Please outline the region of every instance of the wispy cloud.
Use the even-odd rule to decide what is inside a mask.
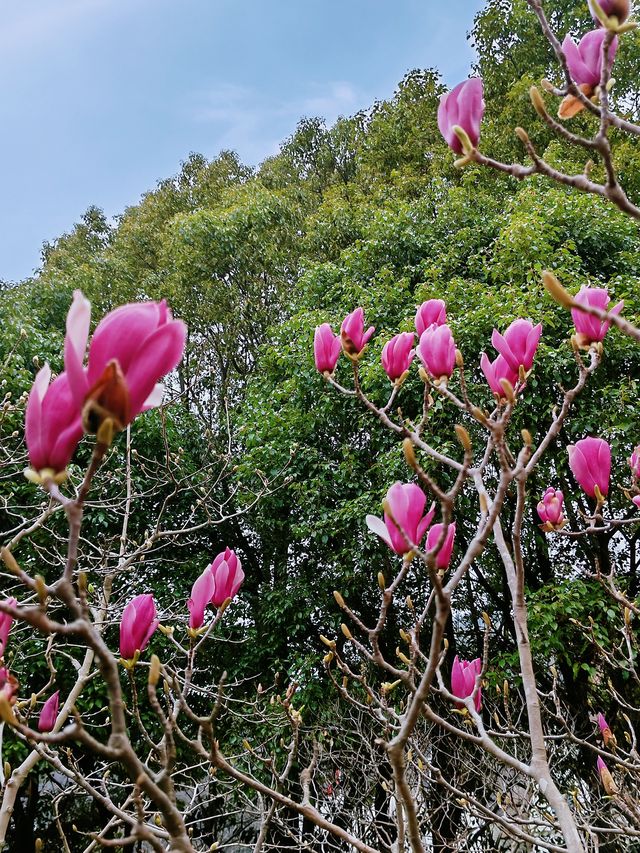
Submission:
[[[339,116],[351,114],[368,103],[369,97],[350,83],[343,81],[333,81],[323,86],[316,84],[310,86],[310,90],[297,98],[280,101],[265,97],[255,89],[227,83],[222,83],[194,96],[190,112],[190,119],[196,123],[210,125],[215,137],[215,145],[219,148],[231,148],[239,152],[243,159],[255,163],[277,152],[279,144],[286,135],[292,132],[300,117],[321,116],[331,125]],[[274,138],[274,130],[278,131],[278,136]]]

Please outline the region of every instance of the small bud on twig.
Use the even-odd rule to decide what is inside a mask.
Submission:
[[[545,119],[547,115],[547,111],[542,97],[536,86],[531,86],[529,90],[530,99],[537,113],[541,118]]]
[[[159,657],[154,654],[151,657],[150,667],[148,677],[148,685],[155,687],[158,683],[160,678],[161,672],[161,663]]]
[[[564,289],[554,274],[548,271],[544,271],[542,275],[544,285],[553,300],[566,308],[570,308],[574,306],[574,301],[570,294]]]
[[[417,465],[417,462],[415,454],[412,440],[406,437],[403,442],[403,450],[406,461],[409,466],[414,469]]]
[[[472,448],[471,440],[468,432],[465,427],[457,423],[454,427],[457,437],[465,451],[471,452]]]

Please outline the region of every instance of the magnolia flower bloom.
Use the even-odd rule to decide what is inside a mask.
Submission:
[[[597,29],[587,33],[576,46],[570,36],[566,36],[562,45],[571,77],[585,96],[591,98],[600,82],[602,71],[602,53],[603,41],[607,34],[606,29]],[[584,109],[584,105],[577,96],[569,94],[562,100],[558,112],[559,117],[564,119],[572,117]],[[618,44],[616,36],[609,47],[609,63],[613,63]]]
[[[506,379],[514,389],[518,380],[518,374],[510,366],[503,355],[498,355],[492,363],[486,353],[482,353],[480,364],[481,368],[492,391],[499,400],[505,397],[505,392],[499,380]]]
[[[494,329],[491,341],[493,346],[504,359],[512,370],[517,374],[521,366],[527,371],[531,370],[542,330],[541,322],[535,326],[528,320],[519,319],[512,322],[503,335]]]
[[[240,560],[232,549],[227,547],[224,552],[219,553],[208,569],[214,580],[214,587],[210,601],[214,606],[219,607],[228,599],[234,598],[243,582],[245,577]]]
[[[325,323],[315,328],[314,343],[314,356],[316,369],[321,373],[326,373],[333,374],[341,351],[341,341],[340,336],[334,335],[330,324]]]
[[[628,462],[631,469],[634,477],[640,478],[640,444],[634,450],[631,456],[629,457]]]
[[[597,767],[605,792],[609,796],[613,796],[618,795],[619,791],[603,759],[598,755],[597,762]]]
[[[202,626],[204,621],[204,612],[214,593],[215,582],[209,566],[196,580],[193,585],[190,597],[187,604],[190,615],[189,624],[190,629],[197,630]]]
[[[451,522],[448,527],[444,540],[436,557],[436,568],[440,570],[446,570],[451,560],[454,545],[456,526],[456,522]],[[440,523],[436,523],[430,528],[427,535],[426,545],[426,549],[430,551],[435,548],[441,538],[444,525]]]
[[[604,338],[610,326],[610,321],[602,321],[598,318],[582,311],[578,308],[571,308],[571,314],[576,329],[578,345],[587,349],[592,343],[601,342]],[[607,311],[610,299],[607,290],[603,288],[592,288],[584,285],[573,299],[577,303]],[[620,301],[610,310],[610,314],[619,314],[625,303]]]
[[[594,437],[588,437],[568,446],[569,462],[570,467],[579,485],[588,496],[598,498],[606,496],[608,492],[611,466],[611,450],[609,445],[605,440]]]
[[[439,326],[446,324],[446,309],[445,302],[440,299],[431,299],[424,302],[418,307],[415,319],[415,325],[418,336],[420,337],[426,329],[433,325]]]
[[[603,42],[608,32],[604,29],[597,29],[588,32],[577,45],[568,34],[565,38],[562,45],[571,77],[576,84],[589,87],[592,93],[600,82],[602,70],[602,50]],[[612,63],[617,49],[617,37],[615,37],[609,49],[609,58]]]
[[[619,24],[623,23],[628,17],[630,13],[630,0],[598,0],[599,6],[607,17],[615,17]],[[602,25],[594,9],[593,2],[589,0],[589,6],[592,16],[597,24]]]
[[[70,461],[83,434],[83,430],[80,411],[74,402],[67,375],[63,373],[50,384],[51,372],[49,365],[45,364],[37,374],[28,398],[25,422],[25,436],[31,468],[25,471],[25,475],[31,480],[40,481],[45,475],[61,483],[66,477],[65,469]]]
[[[136,658],[136,653],[143,652],[160,622],[156,617],[156,607],[152,594],[142,594],[133,598],[126,606],[123,612],[120,627],[120,655],[125,660],[132,660]]]
[[[382,351],[381,358],[382,365],[390,380],[393,382],[401,378],[408,369],[415,355],[415,350],[413,349],[414,335],[415,334],[408,332],[398,334],[385,344]]]
[[[123,429],[139,413],[160,404],[164,388],[157,381],[175,368],[182,358],[186,339],[186,326],[182,321],[173,319],[165,301],[133,303],[122,306],[107,314],[97,326],[90,343],[87,368],[83,366],[88,337],[90,318],[90,304],[79,291],[75,291],[73,301],[67,317],[67,330],[64,349],[65,367],[72,395],[78,409],[82,412],[83,424],[86,432],[95,432],[108,417],[116,429]]]
[[[482,662],[480,658],[470,661],[459,660],[457,654],[452,665],[451,684],[451,692],[459,698],[463,699],[469,697],[473,694],[477,676],[482,672]],[[479,685],[474,701],[475,709],[479,712],[482,704],[481,689]]]
[[[55,691],[44,704],[38,719],[38,730],[45,733],[53,730],[57,718],[59,707],[59,691]]]
[[[563,495],[562,491],[553,489],[553,487],[548,487],[545,492],[541,500],[537,505],[537,511],[541,521],[543,522],[543,529],[548,531],[560,529],[565,523],[565,519],[563,513]]]
[[[4,655],[10,630],[14,620],[12,616],[7,613],[0,612],[0,657]],[[13,607],[17,607],[17,601],[13,596],[4,600],[4,604]]]
[[[441,325],[428,327],[421,335],[418,347],[418,354],[426,370],[436,382],[446,381],[452,375],[456,360],[456,347],[449,325]]]
[[[481,78],[471,78],[458,85],[452,90],[441,97],[437,117],[439,130],[447,143],[452,150],[459,154],[463,153],[463,146],[454,129],[459,126],[465,132],[474,148],[479,144],[480,127],[485,107],[483,96],[483,86]]]
[[[632,498],[632,501],[636,507],[636,508],[640,509],[640,495],[637,495]]]
[[[12,705],[14,704],[17,698],[18,684],[17,680],[9,671],[7,667],[0,667],[0,697],[4,699]]]
[[[435,504],[431,506],[427,514],[423,515],[427,497],[417,484],[404,484],[396,481],[389,489],[384,502],[384,522],[376,516],[370,514],[366,516],[366,522],[369,529],[381,538],[396,554],[403,555],[412,551],[412,545],[418,546],[432,521],[435,511]]]
[[[341,325],[341,331],[342,347],[347,355],[355,357],[359,356],[362,351],[375,331],[375,327],[369,327],[365,333],[364,328],[364,311],[361,306],[345,317]]]

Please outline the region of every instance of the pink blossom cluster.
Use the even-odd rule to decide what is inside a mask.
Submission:
[[[446,384],[453,374],[457,360],[456,344],[450,327],[447,322],[446,305],[442,299],[429,299],[418,307],[415,317],[415,332],[400,332],[384,344],[381,356],[381,364],[390,381],[399,386],[406,377],[416,352],[426,374],[435,385]],[[505,398],[505,382],[514,389],[522,372],[527,373],[531,370],[542,331],[542,324],[533,325],[529,320],[519,319],[511,323],[503,335],[495,328],[492,337],[492,344],[499,354],[493,362],[483,353],[479,364],[491,389],[498,399]],[[333,377],[341,351],[353,361],[359,361],[375,330],[372,325],[365,331],[364,311],[360,306],[344,318],[340,334],[335,336],[329,323],[316,327],[314,339],[314,356],[317,370],[326,377]],[[419,343],[414,347],[416,335]]]
[[[245,576],[240,560],[233,550],[226,547],[194,582],[187,606],[189,613],[189,628],[192,634],[202,627],[207,606],[212,605],[220,609],[227,605],[237,594],[244,580]],[[122,660],[129,668],[136,663],[140,655],[146,648],[160,623],[157,617],[156,605],[152,593],[143,593],[130,600],[124,609],[120,623],[120,640],[119,649]]]

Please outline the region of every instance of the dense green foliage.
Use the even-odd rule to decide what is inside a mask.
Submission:
[[[326,686],[320,666],[320,633],[334,635],[340,618],[331,593],[337,587],[368,621],[377,603],[375,576],[390,558],[383,546],[365,531],[364,514],[379,511],[381,499],[392,480],[409,478],[398,443],[352,401],[326,388],[313,365],[312,340],[316,324],[330,320],[336,330],[344,314],[361,304],[377,332],[362,363],[362,379],[371,398],[382,404],[390,387],[378,361],[383,343],[398,331],[411,330],[416,306],[427,297],[444,297],[455,339],[465,358],[471,393],[481,406],[489,406],[491,397],[477,365],[495,327],[502,329],[518,315],[544,322],[542,344],[515,426],[541,435],[559,398],[556,383],[571,384],[575,372],[568,314],[545,297],[539,273],[549,267],[573,290],[585,282],[606,284],[629,318],[640,317],[640,239],[636,225],[602,200],[566,191],[537,178],[522,184],[474,166],[458,173],[435,125],[438,98],[444,89],[435,70],[409,72],[391,99],[327,128],[321,119],[304,120],[276,155],[252,171],[227,151],[212,161],[191,154],[176,177],[162,182],[111,224],[93,207],[73,230],[45,248],[39,275],[0,293],[0,363],[7,359],[3,379],[15,398],[30,386],[36,358],[59,369],[64,320],[73,289],[80,288],[94,305],[94,319],[117,303],[164,296],[190,327],[188,352],[177,379],[182,403],[138,419],[131,431],[141,462],[133,468],[134,488],[145,496],[134,506],[129,534],[139,542],[166,500],[176,527],[190,515],[191,497],[173,496],[171,476],[184,478],[196,489],[201,471],[219,466],[221,494],[210,496],[225,509],[181,544],[159,549],[116,598],[124,601],[142,576],[166,610],[182,610],[195,576],[227,544],[242,554],[247,580],[224,631],[239,644],[213,647],[210,671],[270,684],[275,677],[298,680],[308,716],[322,718]],[[549,544],[537,528],[533,493],[526,531],[527,578],[531,595],[532,636],[541,673],[553,662],[562,672],[568,701],[598,700],[598,680],[588,678],[602,662],[588,658],[582,624],[605,602],[601,589],[588,577],[597,560],[622,559],[619,572],[633,596],[639,588],[635,562],[621,546],[628,534],[615,533],[617,545]],[[474,23],[473,36],[488,97],[481,148],[502,158],[523,157],[512,127],[522,124],[551,162],[579,170],[584,166],[537,121],[526,93],[531,82],[555,74],[550,53],[524,0],[490,0]],[[571,518],[584,508],[567,466],[566,444],[595,432],[610,441],[619,466],[613,473],[612,505],[626,507],[624,461],[640,438],[638,392],[640,353],[632,341],[610,334],[602,366],[538,474],[538,493],[551,483],[564,488]],[[490,548],[458,590],[448,642],[468,658],[481,650],[481,611],[490,612],[494,625],[492,681],[514,677],[513,620],[505,603],[502,571]],[[639,36],[631,35],[619,53],[614,93],[629,111],[640,54]],[[438,401],[427,425],[430,444],[458,454],[453,428],[460,416]],[[31,511],[40,500],[13,465],[2,469],[2,499]],[[96,537],[105,555],[113,553],[122,519],[89,510],[86,537]],[[640,166],[635,146],[626,141],[619,151],[622,181],[632,198],[640,191]],[[553,0],[551,20],[562,34],[578,20],[589,26],[584,5]],[[455,508],[460,543],[468,541],[477,517],[477,497],[469,492]],[[422,407],[422,384],[416,374],[404,386],[399,403],[409,419]],[[8,446],[21,452],[21,407],[0,424]],[[278,487],[245,513],[260,471]],[[122,437],[107,466],[114,475],[123,467]],[[116,475],[101,481],[102,498],[120,493]],[[153,468],[165,456],[165,436],[172,453],[164,480]],[[425,577],[412,577],[417,597],[425,593]],[[389,621],[390,644],[401,617],[399,612]],[[340,364],[338,376],[348,382],[348,365]]]

